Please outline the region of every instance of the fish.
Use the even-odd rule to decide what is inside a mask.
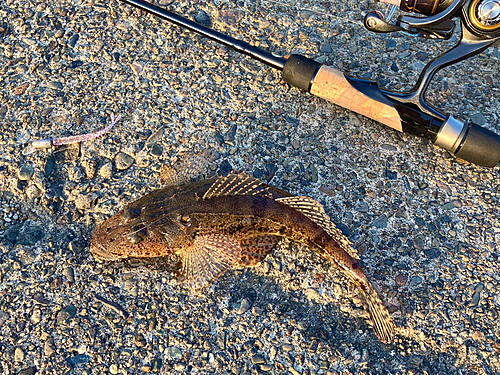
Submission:
[[[316,251],[341,270],[359,290],[361,299],[366,307],[376,336],[384,343],[392,343],[396,327],[387,309],[361,267],[357,254],[350,242],[333,223],[320,203],[308,196],[296,196],[267,184],[245,173],[232,172],[228,174],[194,182],[189,182],[205,167],[207,158],[205,154],[195,154],[184,158],[178,168],[162,167],[161,174],[165,186],[129,204],[118,213],[97,226],[92,234],[90,250],[96,260],[103,261],[112,261],[131,258],[154,258],[175,254],[180,256],[179,276],[178,281],[189,289],[200,289],[209,285],[225,272],[238,267],[253,267],[265,259],[283,238],[298,242]]]

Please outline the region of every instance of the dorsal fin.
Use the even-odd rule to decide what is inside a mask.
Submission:
[[[207,151],[195,154],[188,154],[184,156],[178,168],[173,168],[165,164],[161,166],[160,177],[165,187],[184,184],[188,182],[193,178],[199,175],[208,163],[208,158]]]
[[[350,242],[335,225],[330,218],[325,212],[324,207],[318,202],[310,197],[302,196],[293,196],[291,197],[277,198],[276,201],[291,207],[302,213],[325,230],[340,246],[343,250],[350,254],[354,259],[360,259],[355,249],[352,247]]]
[[[255,178],[244,173],[236,173],[232,172],[226,176],[221,176],[215,181],[213,183],[204,195],[202,199],[206,199],[224,196],[245,196],[250,195],[263,197],[272,199],[272,194],[267,185]]]

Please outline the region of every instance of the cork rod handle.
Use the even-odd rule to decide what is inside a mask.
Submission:
[[[403,132],[401,119],[396,109],[392,106],[388,104],[380,102],[369,97],[359,91],[348,81],[343,73],[333,68],[326,66],[321,66],[317,72],[310,89],[310,93],[316,96],[323,98],[347,109],[351,110],[388,126],[399,131]]]

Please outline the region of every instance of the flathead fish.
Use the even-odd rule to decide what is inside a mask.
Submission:
[[[253,177],[243,173],[232,173],[228,175],[190,183],[189,178],[201,171],[205,158],[201,155],[195,155],[185,159],[178,171],[170,168],[162,171],[166,186],[143,197],[128,205],[120,212],[98,226],[94,231],[91,242],[91,252],[98,260],[116,260],[128,258],[160,257],[170,254],[180,254],[181,262],[179,281],[191,288],[196,289],[206,286],[226,271],[239,266],[254,266],[263,260],[283,237],[296,241],[318,252],[335,265],[356,285],[367,308],[376,334],[381,341],[387,343],[391,342],[395,333],[395,326],[389,313],[360,266],[356,253],[347,239],[333,224],[320,203],[308,197],[296,196],[268,185]]]

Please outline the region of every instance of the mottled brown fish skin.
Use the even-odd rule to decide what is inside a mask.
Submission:
[[[290,239],[301,243],[317,251],[339,267],[357,285],[363,296],[373,321],[375,332],[381,341],[390,343],[394,334],[394,326],[389,314],[356,259],[343,249],[336,240],[319,225],[301,212],[276,200],[292,196],[288,193],[269,186],[269,197],[252,195],[236,196],[219,196],[211,198],[202,198],[216,180],[216,178],[179,186],[171,186],[155,191],[130,204],[122,211],[104,222],[95,229],[91,242],[91,251],[96,258],[106,260],[114,260],[135,257],[159,257],[171,254],[183,254],[191,247],[198,236],[217,234],[231,236],[239,241],[260,235],[272,235]]]
[[[219,233],[233,236],[237,239],[246,238],[260,234],[276,235],[305,244],[351,270],[359,269],[358,261],[341,249],[335,241],[318,225],[301,213],[288,206],[275,201],[276,198],[289,197],[288,193],[273,188],[272,197],[268,199],[257,196],[226,196],[207,199],[200,199],[216,179],[211,179],[182,186],[163,188],[145,196],[127,206],[119,213],[104,222],[95,229],[91,242],[91,251],[98,259],[113,260],[134,257],[159,257],[171,254],[180,254],[186,248],[190,247],[196,236],[208,233]]]

